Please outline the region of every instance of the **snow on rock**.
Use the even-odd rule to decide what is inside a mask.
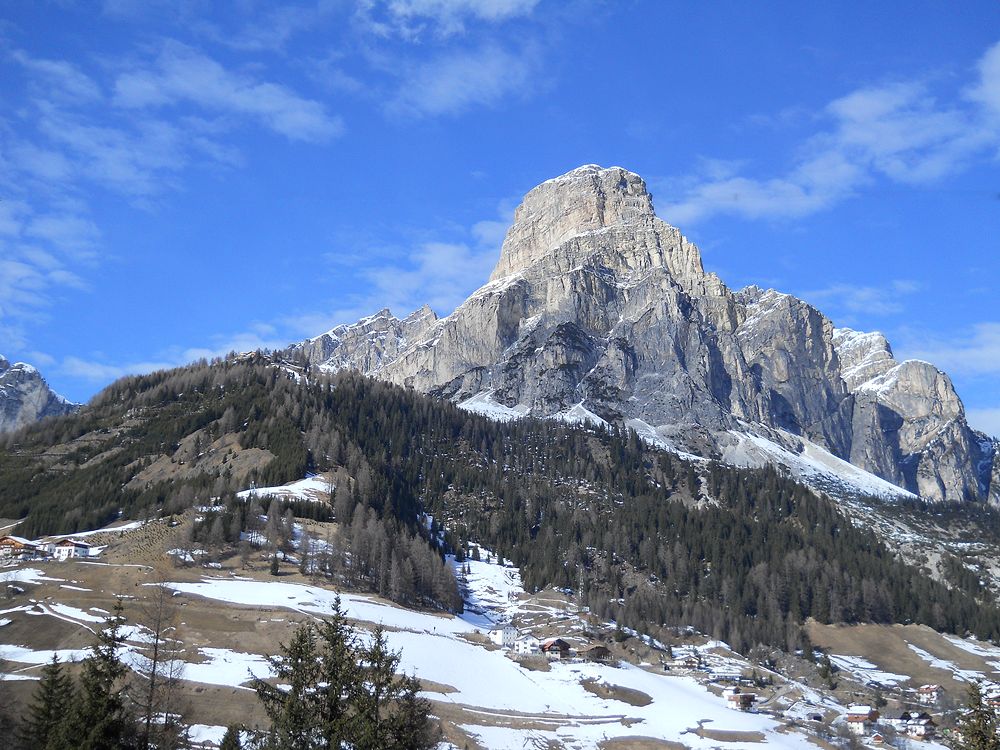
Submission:
[[[493,400],[493,390],[487,390],[459,403],[458,408],[485,416],[492,419],[503,422],[519,419],[527,415],[530,411],[529,407],[520,404],[514,407],[508,407]]]
[[[880,497],[884,499],[911,498],[915,496],[897,486],[835,456],[816,444],[788,433],[780,434],[802,445],[802,453],[795,453],[769,439],[753,433],[729,431],[736,441],[723,451],[723,461],[739,466],[762,466],[770,463],[786,466],[794,478],[821,489],[836,488],[842,491],[851,491],[857,494]]]

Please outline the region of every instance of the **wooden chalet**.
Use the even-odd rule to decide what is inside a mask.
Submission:
[[[579,652],[580,656],[589,661],[593,661],[603,663],[610,663],[612,660],[612,652],[605,646],[598,644],[585,649]]]
[[[752,693],[745,692],[738,687],[727,689],[724,693],[728,706],[736,710],[743,711],[748,711],[752,708],[757,696]]]
[[[867,734],[878,719],[879,715],[878,711],[871,707],[866,705],[853,705],[848,708],[845,719],[848,727],[853,733],[860,735]]]
[[[541,652],[550,658],[557,659],[565,659],[570,655],[571,647],[567,642],[560,638],[552,638],[543,642],[540,647]]]
[[[13,559],[31,559],[44,553],[42,549],[38,544],[24,538],[12,535],[7,535],[0,538],[0,558]]]

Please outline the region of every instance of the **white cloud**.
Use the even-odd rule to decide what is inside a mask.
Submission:
[[[907,358],[924,359],[952,375],[1000,377],[1000,322],[990,322],[977,323],[966,335],[943,337],[907,332],[900,348]]]
[[[129,61],[126,74],[121,63],[106,61],[89,73],[79,66],[62,60],[34,57],[21,49],[0,54],[13,81],[23,84],[23,101],[0,119],[0,181],[4,193],[0,215],[0,344],[24,348],[27,330],[46,319],[45,309],[69,290],[87,290],[83,276],[102,255],[102,233],[83,197],[91,184],[117,193],[146,208],[165,192],[178,188],[185,170],[194,163],[239,167],[243,158],[228,136],[238,123],[248,121],[293,140],[324,142],[340,133],[343,125],[322,104],[266,79],[260,73],[234,72],[187,46],[167,42],[148,62]],[[90,372],[96,374],[121,366],[96,362]],[[118,108],[103,93],[113,90]],[[160,112],[170,104],[180,111]]]
[[[493,106],[509,95],[526,95],[532,88],[532,74],[535,68],[535,54],[529,50],[514,52],[491,45],[477,50],[448,53],[424,63],[414,65],[401,79],[396,94],[388,105],[388,111],[395,114],[424,116],[457,114],[475,106]]]
[[[364,26],[378,34],[385,35],[395,34],[407,39],[417,39],[428,32],[438,36],[445,37],[466,32],[467,22],[476,21],[494,24],[530,15],[538,4],[539,0],[369,0],[360,4],[357,13]]]
[[[22,51],[16,50],[10,53],[10,57],[32,73],[36,86],[44,87],[46,97],[77,103],[90,103],[100,100],[102,96],[99,86],[88,76],[75,66],[66,61],[34,58]]]
[[[977,101],[985,107],[995,116],[1000,116],[1000,41],[990,48],[980,60],[978,65],[979,79],[970,89],[969,96],[973,101]]]
[[[970,408],[966,410],[967,420],[972,427],[996,438],[1000,439],[1000,407],[993,408]]]
[[[877,179],[912,185],[928,183],[960,170],[975,158],[1000,146],[1000,43],[990,48],[979,61],[977,82],[951,105],[938,102],[921,82],[900,82],[859,89],[829,103],[817,117],[828,126],[800,143],[790,166],[784,173],[769,177],[747,176],[732,169],[723,174],[706,170],[692,178],[661,182],[661,191],[669,197],[662,214],[676,224],[693,223],[719,213],[750,218],[794,218],[824,210]]]
[[[903,297],[920,290],[919,284],[909,280],[895,280],[883,287],[857,285],[842,283],[834,284],[822,289],[802,292],[801,297],[815,306],[825,309],[832,315],[862,313],[869,315],[889,315],[902,312],[904,308]]]
[[[263,125],[290,139],[311,142],[324,142],[343,133],[344,127],[340,118],[329,114],[321,103],[301,96],[281,84],[257,80],[250,75],[229,71],[216,61],[180,43],[170,42],[163,47],[154,67],[121,74],[115,82],[115,104],[128,108],[156,108],[183,102],[193,103],[208,110],[256,118]]]
[[[276,330],[273,325],[257,323],[251,326],[248,330],[231,334],[218,334],[210,337],[206,345],[191,347],[171,347],[161,352],[153,359],[114,363],[98,356],[88,358],[69,356],[63,359],[57,368],[60,374],[100,384],[107,383],[124,376],[141,374],[183,366],[198,360],[225,356],[231,352],[244,352],[257,350],[282,348],[289,343],[282,338],[275,338]]]
[[[364,251],[329,252],[325,259],[341,273],[355,273],[364,283],[365,292],[348,298],[336,309],[328,311],[312,311],[284,318],[281,322],[283,329],[293,335],[290,341],[316,336],[340,324],[353,322],[386,306],[399,316],[405,316],[426,303],[439,315],[448,315],[474,291],[485,283],[497,261],[500,249],[512,212],[508,201],[502,201],[497,211],[499,218],[478,221],[464,231],[457,241],[422,241],[407,251],[395,246],[371,245],[372,239],[364,235],[346,237],[343,243],[348,248],[364,246]]]

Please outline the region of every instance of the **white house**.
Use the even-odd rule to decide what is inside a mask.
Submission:
[[[517,629],[513,625],[509,623],[489,631],[489,637],[495,644],[505,649],[509,649],[513,648],[519,634]]]
[[[935,684],[926,684],[919,687],[917,691],[919,702],[925,705],[933,705],[937,703],[940,697],[941,689],[939,685]]]
[[[513,649],[516,654],[521,655],[536,655],[540,653],[540,641],[534,637],[529,635],[517,639],[514,643]]]
[[[64,561],[71,558],[82,558],[90,556],[90,545],[81,541],[70,539],[63,539],[54,545],[52,553],[54,558],[58,560]]]
[[[859,735],[863,735],[868,733],[879,716],[878,712],[870,706],[864,705],[851,705],[847,711],[846,720],[848,728],[854,733]]]

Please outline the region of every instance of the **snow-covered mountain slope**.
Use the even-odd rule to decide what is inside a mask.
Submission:
[[[12,431],[46,417],[69,413],[76,410],[79,406],[51,390],[41,374],[31,365],[19,362],[12,364],[0,354],[0,432]]]
[[[518,208],[490,280],[447,317],[439,320],[426,306],[401,321],[386,311],[292,347],[293,351],[323,370],[353,369],[505,419],[522,415],[649,426],[645,438],[703,457],[749,456],[780,463],[799,476],[798,464],[784,460],[785,452],[827,454],[855,467],[829,460],[823,472],[859,492],[876,478],[931,501],[1000,501],[996,447],[970,428],[949,377],[926,362],[896,362],[884,336],[839,329],[817,309],[787,294],[751,287],[733,293],[715,274],[705,273],[698,248],[656,215],[643,179],[627,170],[587,165],[532,189]],[[778,451],[746,451],[739,444],[763,439],[777,444]]]

